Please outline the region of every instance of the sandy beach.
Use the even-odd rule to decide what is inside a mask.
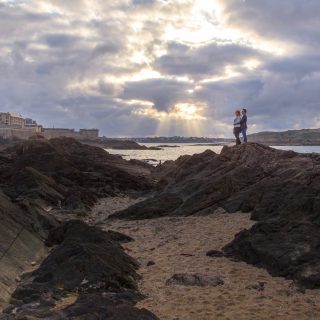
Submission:
[[[116,211],[123,209],[139,200],[126,197],[104,198],[94,207],[88,220],[92,224],[98,225],[105,230],[110,229],[121,232],[133,237],[135,241],[124,245],[127,253],[137,259],[141,265],[139,273],[142,277],[138,287],[147,298],[139,303],[137,307],[143,307],[148,309],[164,320],[197,320],[232,319],[320,319],[320,290],[307,290],[304,294],[297,289],[292,281],[270,276],[266,271],[247,264],[243,262],[232,261],[224,257],[213,258],[205,256],[208,250],[219,250],[233,239],[235,234],[245,228],[250,228],[254,222],[250,220],[249,215],[243,213],[227,214],[219,210],[208,216],[165,218],[136,221],[115,220],[107,221],[107,216]],[[177,285],[166,285],[167,280],[175,274],[181,273],[202,275],[208,277],[218,277],[224,281],[223,285],[212,287],[204,287]]]

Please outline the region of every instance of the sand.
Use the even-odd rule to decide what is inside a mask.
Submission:
[[[142,265],[138,273],[143,277],[139,283],[140,291],[147,297],[136,306],[147,308],[163,320],[250,319],[320,319],[320,290],[307,290],[305,294],[299,292],[290,280],[270,276],[264,269],[260,269],[242,262],[232,261],[224,257],[212,258],[206,256],[206,252],[212,249],[219,250],[233,239],[235,234],[245,228],[250,228],[254,222],[249,219],[249,214],[240,213],[228,214],[220,210],[208,216],[173,218],[166,218],[136,221],[126,221],[116,220],[111,222],[106,219],[108,215],[138,201],[125,197],[104,199],[94,208],[89,222],[95,224],[106,230],[110,229],[121,232],[133,237],[135,241],[124,245],[127,253],[136,258]],[[166,281],[177,273],[195,273],[213,277],[218,276],[224,281],[224,285],[216,287],[195,287],[174,285],[166,286]],[[251,285],[256,285],[260,282],[264,283],[264,290],[250,289]],[[147,266],[149,261],[155,262],[153,266]]]

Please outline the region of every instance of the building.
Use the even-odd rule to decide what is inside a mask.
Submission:
[[[80,129],[79,134],[80,132],[80,138],[83,139],[97,139],[99,136],[99,130],[97,129]]]
[[[30,118],[24,119],[20,114],[12,112],[0,112],[0,138],[5,139],[10,139],[14,138],[23,139],[27,139],[31,137],[36,134],[41,133],[45,138],[50,139],[60,137],[68,137],[80,140],[93,140],[99,137],[99,129],[80,129],[79,131],[75,131],[75,129],[59,128],[44,128],[40,125],[38,125],[36,121]]]
[[[43,136],[48,139],[56,138],[64,136],[64,137],[79,138],[79,133],[77,133],[74,129],[56,128],[43,128],[42,131]]]
[[[9,112],[5,113],[0,113],[0,120],[1,124],[12,127],[19,128],[24,128],[25,120],[20,114],[12,112]]]
[[[81,140],[90,140],[95,139],[99,137],[99,130],[97,129],[81,129],[78,131],[73,130],[75,129],[55,128],[42,128],[42,133],[45,138],[49,139],[61,137],[69,137]]]

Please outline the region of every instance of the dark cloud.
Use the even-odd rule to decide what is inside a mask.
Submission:
[[[122,92],[121,98],[125,99],[134,100],[142,100],[152,102],[157,110],[163,111],[167,111],[171,108],[178,102],[181,100],[185,100],[188,98],[188,94],[187,90],[191,88],[190,84],[185,82],[172,80],[158,79],[152,79],[150,80],[139,81],[133,82],[129,82],[125,84],[123,94]]]

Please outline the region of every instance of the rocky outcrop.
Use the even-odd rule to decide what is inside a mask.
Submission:
[[[298,285],[304,288],[320,288],[320,226],[316,224],[305,222],[290,222],[283,220],[275,222],[261,222],[253,226],[250,230],[246,230],[239,233],[232,242],[223,248],[226,256],[240,259],[257,266],[266,268],[272,276],[281,276],[290,279],[294,279]]]
[[[50,232],[47,244],[57,246],[35,272],[26,275],[12,297],[12,307],[1,319],[23,319],[37,316],[40,319],[68,318],[72,314],[80,314],[83,319],[89,316],[92,300],[97,299],[97,320],[102,318],[107,314],[109,319],[120,319],[121,315],[131,312],[139,319],[156,319],[149,312],[136,309],[133,306],[140,297],[135,285],[137,263],[124,253],[118,242],[131,241],[129,237],[113,232],[103,233],[96,229],[92,230],[86,225],[79,222],[74,222],[58,227],[59,223],[55,218],[57,213],[85,213],[101,197],[111,196],[124,192],[147,192],[154,186],[148,176],[154,167],[136,162],[128,162],[119,157],[110,155],[102,149],[82,144],[71,138],[59,138],[51,140],[33,139],[11,145],[0,152],[0,271],[1,289],[0,309],[6,305],[13,290],[20,281],[19,274],[29,270],[48,254],[44,242]],[[48,307],[58,308],[57,303],[64,303],[64,297],[70,294],[76,294],[78,298],[69,311],[61,313]]]
[[[108,319],[124,319],[130,315],[130,319],[141,319],[150,320],[157,319],[154,315],[146,310],[140,310],[134,307],[135,303],[142,298],[137,289],[136,281],[139,277],[136,272],[138,265],[136,261],[124,253],[118,242],[114,241],[114,233],[109,234],[94,227],[90,227],[79,221],[69,221],[51,231],[47,241],[47,245],[56,246],[51,253],[43,262],[37,270],[23,276],[22,282],[12,295],[12,305],[5,310],[3,315],[0,319],[26,319],[30,317],[34,319]],[[123,235],[123,240],[127,241],[127,237]],[[117,234],[118,240],[121,234]]]
[[[320,242],[320,155],[312,154],[303,155],[288,151],[280,151],[259,144],[250,143],[234,147],[224,147],[220,155],[208,150],[202,154],[191,156],[184,156],[173,162],[168,162],[158,167],[156,173],[160,181],[157,186],[159,193],[150,198],[114,215],[113,218],[138,219],[167,216],[210,214],[220,207],[229,213],[244,212],[252,212],[252,219],[261,221],[251,229],[240,232],[235,238],[233,242],[224,248],[225,255],[265,268],[273,275],[282,276],[295,280],[302,286],[310,288],[320,287],[320,257],[318,253]]]
[[[260,145],[251,143],[237,147],[224,147],[220,155],[208,150],[202,154],[181,157],[177,161],[165,163],[157,169],[159,193],[154,197],[115,215],[121,218],[139,218],[163,216],[161,209],[154,211],[154,207],[161,199],[170,195],[170,199],[179,199],[166,204],[166,215],[185,215],[204,214],[212,212],[220,206],[228,212],[253,212],[253,219],[259,220],[283,217],[289,220],[294,220],[302,215],[311,219],[317,219],[317,214],[320,208],[319,194],[320,186],[320,156],[314,155],[301,155],[293,152],[277,150]]]
[[[99,148],[82,144],[72,138],[58,138],[50,140],[39,139],[26,141],[15,145],[3,151],[0,157],[0,180],[4,190],[11,198],[27,199],[47,210],[53,207],[62,207],[72,210],[84,210],[93,205],[98,198],[113,195],[119,192],[140,191],[148,191],[152,186],[148,176],[153,167],[136,162],[131,163],[116,156],[111,155]]]

